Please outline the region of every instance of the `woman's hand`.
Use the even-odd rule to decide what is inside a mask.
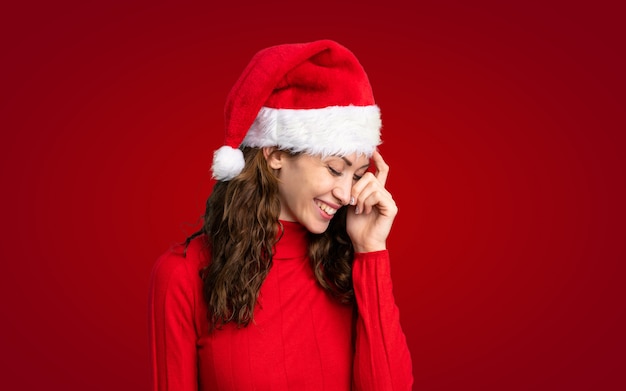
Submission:
[[[372,252],[386,249],[386,241],[398,209],[391,195],[385,188],[385,183],[389,172],[389,168],[378,151],[374,151],[372,158],[376,168],[375,173],[368,172],[352,186],[351,207],[348,211],[347,220],[347,232],[351,239],[356,252]]]

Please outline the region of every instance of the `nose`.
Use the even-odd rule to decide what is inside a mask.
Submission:
[[[348,205],[350,200],[351,195],[352,181],[350,180],[345,180],[345,178],[341,178],[336,184],[332,191],[333,195],[341,205]]]

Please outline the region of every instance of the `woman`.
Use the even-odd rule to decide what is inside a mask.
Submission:
[[[411,360],[393,297],[386,241],[398,208],[384,185],[389,169],[379,152],[381,120],[366,73],[352,53],[334,41],[325,40],[308,43],[273,46],[256,54],[230,92],[225,107],[226,144],[215,152],[212,170],[218,180],[208,200],[202,229],[160,258],[154,267],[150,299],[150,329],[154,390],[409,390],[412,385]]]

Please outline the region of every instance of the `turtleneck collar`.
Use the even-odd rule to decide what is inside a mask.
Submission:
[[[304,226],[297,222],[293,222],[280,220],[281,228],[280,226],[278,234],[280,238],[275,247],[274,259],[287,259],[302,258],[307,255],[308,247],[308,231]]]

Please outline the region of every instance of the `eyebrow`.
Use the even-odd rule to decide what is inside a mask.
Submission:
[[[344,161],[347,165],[351,167],[353,164],[352,162],[345,157],[341,157],[342,161],[343,159]],[[369,161],[368,163],[362,166],[361,168],[364,168],[369,167]]]

